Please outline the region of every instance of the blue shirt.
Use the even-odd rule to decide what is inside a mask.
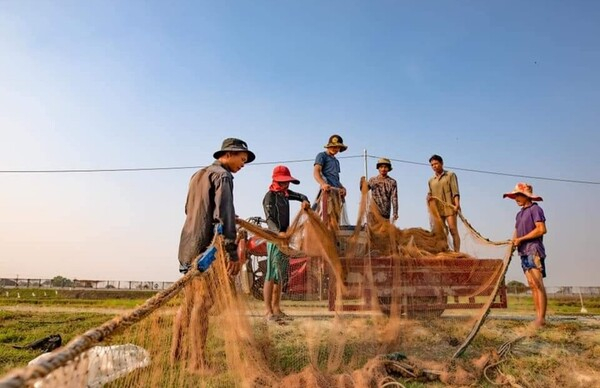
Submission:
[[[343,187],[340,181],[339,175],[341,170],[340,169],[340,164],[338,159],[324,151],[324,152],[319,153],[316,157],[314,164],[322,166],[321,171],[322,176],[326,182],[328,184],[333,187],[339,188]]]
[[[541,207],[536,204],[538,203],[532,203],[532,205],[521,209],[516,216],[516,236],[520,237],[524,236],[535,229],[535,222],[544,222],[546,221],[544,213]],[[518,248],[520,256],[537,254],[542,258],[546,257],[545,250],[543,243],[543,235],[538,238],[522,241]]]

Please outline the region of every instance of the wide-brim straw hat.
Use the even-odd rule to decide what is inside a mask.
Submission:
[[[286,166],[281,165],[277,166],[273,169],[272,177],[273,182],[290,182],[294,184],[299,184],[300,182],[299,180],[291,176],[291,174],[289,170]]]
[[[526,183],[517,183],[513,191],[503,194],[503,198],[509,198],[514,199],[519,193],[529,198],[533,201],[543,201],[542,197],[533,194],[533,189],[531,185]]]
[[[390,160],[386,158],[383,158],[379,159],[376,165],[377,170],[381,165],[387,165],[389,169],[389,171],[392,171],[392,165]]]
[[[246,152],[248,156],[246,163],[250,163],[255,160],[255,154],[248,149],[247,143],[242,140],[235,138],[226,138],[223,142],[220,150],[216,151],[213,155],[214,158],[217,159],[227,152]]]
[[[335,134],[331,136],[330,137],[328,143],[323,147],[325,148],[334,147],[338,147],[340,148],[340,152],[344,152],[348,147],[347,146],[343,144],[343,140],[341,136]]]

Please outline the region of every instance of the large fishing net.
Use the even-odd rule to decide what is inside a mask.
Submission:
[[[349,226],[342,218],[344,202],[335,191],[323,193],[316,209],[302,208],[284,237],[268,232],[260,216],[239,221],[239,251],[244,262],[243,269],[235,279],[228,277],[220,235],[215,238],[216,258],[208,270],[201,272],[195,266],[168,289],[155,295],[141,306],[77,337],[62,347],[1,378],[0,386],[73,387],[89,386],[140,387],[274,387],[373,387],[394,385],[399,378],[463,385],[476,383],[491,360],[487,358],[472,362],[482,352],[472,352],[469,347],[490,309],[506,307],[504,276],[512,251],[510,241],[495,242],[482,237],[459,212],[459,223],[462,244],[460,252],[451,251],[452,240],[438,211],[438,206],[451,206],[434,197],[423,207],[431,216],[431,228],[398,228],[380,216],[370,200],[368,191],[363,189],[357,221]],[[266,241],[272,242],[290,257],[290,264],[282,282],[282,308],[286,315],[266,320],[263,298],[264,277],[266,269]],[[201,333],[207,333],[207,346],[202,346]]]

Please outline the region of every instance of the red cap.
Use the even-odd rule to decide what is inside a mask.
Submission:
[[[291,176],[291,174],[289,170],[286,166],[281,165],[277,166],[273,169],[272,177],[273,182],[290,182],[295,184],[299,184],[300,182],[299,180]]]

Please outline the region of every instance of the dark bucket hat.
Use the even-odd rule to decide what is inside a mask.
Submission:
[[[348,147],[347,146],[343,144],[343,140],[341,136],[335,134],[331,136],[330,137],[328,142],[329,143],[324,146],[324,148],[334,147],[338,147],[340,148],[340,152],[344,152]]]
[[[380,158],[377,163],[376,166],[376,167],[378,170],[381,165],[387,165],[390,172],[393,168],[392,167],[391,161],[387,158]]]
[[[247,143],[242,140],[235,138],[226,138],[223,142],[220,150],[216,151],[213,155],[214,158],[217,159],[227,152],[246,152],[248,155],[248,159],[245,163],[250,163],[255,160],[255,154],[248,149]]]

